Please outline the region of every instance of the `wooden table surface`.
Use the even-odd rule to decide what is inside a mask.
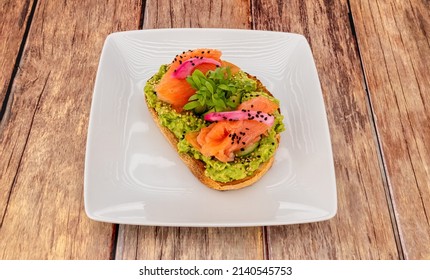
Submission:
[[[0,259],[430,259],[430,2],[426,0],[244,0],[212,1],[168,0],[84,1],[2,0],[0,4],[0,222]],[[85,215],[83,203],[83,180],[86,137],[95,76],[103,42],[109,33],[125,30],[178,27],[212,27],[282,31],[303,34],[310,43],[319,74],[329,121],[336,175],[338,199],[338,214],[329,221],[298,225],[237,228],[188,228],[120,225],[92,221]]]

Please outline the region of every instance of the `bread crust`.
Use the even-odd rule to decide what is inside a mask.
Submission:
[[[210,188],[222,191],[240,189],[251,185],[258,181],[271,167],[274,161],[274,154],[269,160],[262,164],[260,166],[252,175],[239,180],[236,180],[224,183],[213,180],[205,175],[205,164],[200,160],[196,159],[187,153],[180,153],[177,148],[177,145],[179,141],[173,133],[166,127],[161,124],[159,117],[156,111],[148,105],[145,94],[144,93],[145,102],[152,117],[155,123],[168,141],[176,151],[180,157],[196,178],[197,178],[204,184]],[[254,79],[257,83],[257,88],[261,91],[263,91],[272,96],[272,95],[256,77],[248,74],[248,78]],[[279,145],[280,137],[278,133],[275,138]]]

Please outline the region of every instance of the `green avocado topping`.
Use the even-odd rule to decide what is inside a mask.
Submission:
[[[176,112],[170,105],[158,99],[155,91],[155,87],[164,74],[168,69],[168,65],[162,65],[159,70],[147,83],[144,89],[145,94],[148,105],[156,111],[162,125],[168,128],[179,140],[177,148],[180,153],[188,153],[196,159],[203,161],[206,166],[205,175],[216,181],[225,182],[242,179],[253,174],[259,167],[263,163],[269,160],[274,154],[278,144],[275,136],[284,130],[283,117],[278,111],[274,113],[275,120],[274,124],[269,131],[267,136],[262,137],[258,145],[252,152],[242,156],[236,156],[234,161],[225,163],[211,157],[207,157],[203,155],[198,151],[184,138],[186,133],[194,131],[198,131],[210,124],[200,116],[191,111],[185,111],[181,113]],[[221,85],[221,89],[225,92],[223,96],[227,101],[222,104],[213,104],[214,107],[234,107],[232,103],[233,100],[239,104],[254,97],[263,96],[279,104],[278,100],[259,89],[256,82],[248,77],[245,72],[239,70],[239,73],[230,76],[228,82],[225,86]],[[204,78],[197,73],[199,79],[206,82],[209,77],[210,86],[206,85],[204,89],[209,91],[212,86],[212,92],[216,92],[216,88],[224,82],[216,81],[210,82],[210,72]],[[211,106],[211,103],[207,102],[205,106]],[[216,71],[223,71],[219,67]],[[192,86],[203,88],[195,84]],[[215,75],[211,74],[216,78],[220,74]],[[196,95],[196,101],[200,97]]]

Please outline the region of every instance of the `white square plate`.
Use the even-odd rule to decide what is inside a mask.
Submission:
[[[85,170],[85,207],[87,215],[94,220],[126,224],[174,226],[250,226],[304,223],[325,220],[334,216],[337,208],[335,179],[329,131],[319,80],[310,48],[305,38],[297,34],[261,31],[217,29],[164,29],[123,32],[111,34],[106,39],[101,56],[94,89],[87,143]],[[144,102],[143,89],[147,80],[158,71],[159,65],[169,63],[177,53],[193,48],[216,48],[223,52],[222,58],[232,62],[247,72],[258,77],[263,83],[281,102],[281,110],[285,117],[286,131],[281,134],[281,141],[273,166],[265,176],[253,186],[235,191],[220,192],[206,187],[194,177],[156,127]]]

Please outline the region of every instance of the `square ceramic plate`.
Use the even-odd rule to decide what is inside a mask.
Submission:
[[[109,35],[105,42],[101,56],[94,89],[87,143],[85,170],[85,209],[90,218],[100,221],[127,224],[175,226],[248,226],[304,223],[325,220],[335,216],[337,205],[335,179],[330,138],[320,84],[310,47],[303,36],[289,33],[242,30],[210,29],[165,29],[122,32]],[[144,102],[143,89],[147,80],[158,71],[159,65],[169,63],[176,54],[185,50],[202,47],[220,49],[223,53],[222,58],[239,66],[245,71],[258,77],[263,83],[281,102],[281,110],[285,117],[286,131],[281,134],[281,141],[273,166],[265,176],[253,186],[234,191],[222,192],[213,190],[201,184],[191,173],[155,125]]]

